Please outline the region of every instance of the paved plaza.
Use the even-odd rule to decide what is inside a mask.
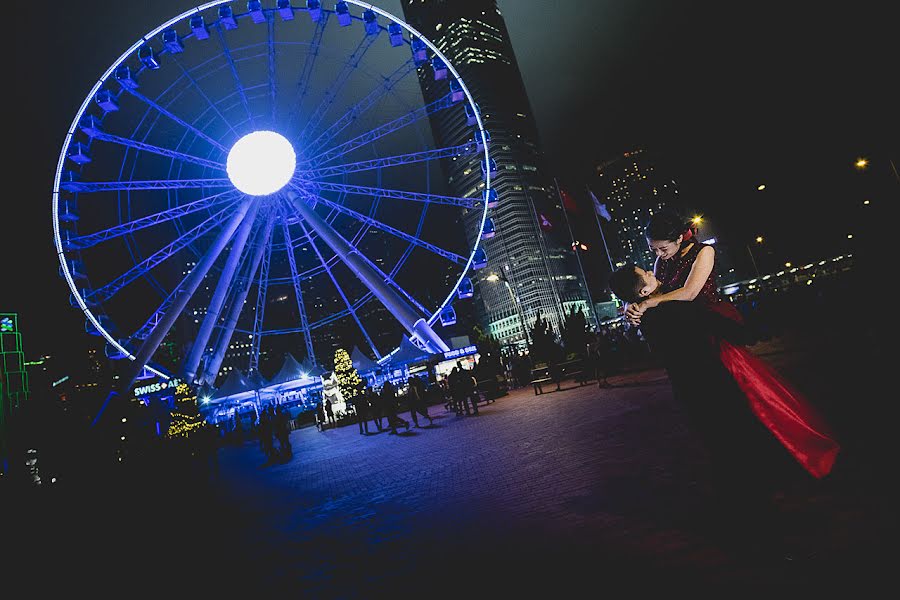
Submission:
[[[858,590],[885,580],[890,554],[886,546],[896,522],[888,474],[882,473],[876,423],[842,421],[846,448],[827,480],[799,482],[778,500],[783,533],[781,548],[765,557],[751,557],[723,542],[707,525],[712,495],[705,472],[707,459],[674,402],[664,371],[650,370],[613,377],[610,390],[564,382],[562,390],[535,396],[528,387],[481,406],[480,416],[457,416],[438,404],[430,407],[434,425],[392,436],[385,432],[362,437],[355,424],[323,432],[309,426],[292,432],[293,460],[267,467],[256,442],[220,449],[218,478],[207,488],[202,470],[191,481],[145,493],[123,490],[96,494],[84,520],[55,530],[56,549],[80,581],[122,579],[127,586],[169,585],[165,569],[184,567],[184,576],[204,589],[232,593],[246,589],[270,595],[278,589],[302,597],[442,597],[458,591],[476,597],[552,594],[568,598],[578,590],[664,588],[685,590],[830,589],[847,583]],[[757,345],[758,352],[823,402],[852,402],[861,410],[878,399],[845,398],[840,379],[823,380],[822,370],[829,368],[810,347],[788,352],[777,343]],[[839,419],[856,411],[825,405]]]

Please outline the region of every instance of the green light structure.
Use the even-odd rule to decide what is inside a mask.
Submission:
[[[28,380],[22,348],[21,335],[18,330],[17,313],[0,313],[0,469],[5,471],[8,467],[8,428],[11,416],[27,400],[29,393]]]

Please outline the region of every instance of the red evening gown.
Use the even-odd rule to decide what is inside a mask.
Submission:
[[[743,345],[736,344],[718,335],[710,335],[710,342],[719,346],[719,358],[746,398],[750,408],[759,420],[778,440],[806,471],[816,478],[822,478],[830,472],[840,448],[825,420],[810,402],[771,367],[746,349]],[[698,254],[705,245],[696,241],[684,255],[658,262],[656,276],[660,282],[662,292],[667,292],[683,287]],[[713,270],[694,302],[701,302],[709,309],[735,323],[743,323],[742,317],[732,303],[720,297],[715,284],[715,270]]]

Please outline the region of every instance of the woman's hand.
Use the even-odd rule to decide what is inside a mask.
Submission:
[[[628,322],[633,325],[639,325],[642,314],[646,310],[641,301],[640,303],[627,304],[625,310],[625,317]]]

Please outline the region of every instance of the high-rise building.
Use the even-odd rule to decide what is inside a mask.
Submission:
[[[653,266],[655,258],[648,246],[644,233],[644,228],[651,215],[664,207],[679,208],[677,184],[673,179],[663,174],[649,156],[641,149],[634,149],[597,166],[599,183],[592,187],[600,202],[606,205],[612,220],[604,229],[611,260],[618,266],[629,261],[648,269]]]
[[[474,98],[490,140],[490,154],[497,166],[497,175],[490,180],[499,197],[499,205],[489,213],[497,234],[481,243],[488,256],[488,265],[473,276],[476,292],[474,306],[477,321],[502,344],[521,343],[527,338],[521,324],[522,318],[529,327],[540,314],[560,334],[566,311],[577,309],[590,310],[587,291],[579,275],[575,256],[570,246],[553,176],[549,174],[540,147],[538,132],[504,20],[495,0],[406,0],[402,2],[405,20],[436,46],[453,65]],[[482,170],[483,154],[474,154],[444,160],[443,167],[451,193],[465,198],[483,195],[484,185]],[[438,147],[458,146],[476,138],[477,131],[468,123],[464,111],[443,110],[430,115],[432,132]],[[426,62],[417,69],[426,104],[447,94],[448,81],[436,80],[433,66]],[[462,218],[468,236],[479,235],[477,220],[481,214],[476,210]]]
[[[22,408],[29,395],[28,375],[26,371],[22,342],[18,324],[18,315],[14,313],[0,313],[0,475],[4,475],[8,468],[8,451],[7,444],[9,423],[16,411]]]

